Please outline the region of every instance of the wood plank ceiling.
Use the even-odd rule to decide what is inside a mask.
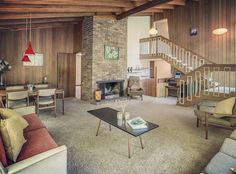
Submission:
[[[76,19],[81,19],[81,17],[86,16],[102,15],[105,16],[115,16],[125,12],[139,6],[144,4],[150,2],[150,0],[0,0],[0,29],[18,29],[14,26],[19,26],[24,25],[25,19],[30,17],[34,20],[33,27],[44,27],[39,24],[43,22],[49,24],[60,25],[63,23],[71,23],[76,22]],[[140,12],[134,15],[151,15],[154,13],[161,13],[166,10],[170,10],[175,8],[175,6],[185,5],[185,0],[172,0],[167,2],[148,9]]]

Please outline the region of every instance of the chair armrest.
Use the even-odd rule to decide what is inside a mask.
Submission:
[[[230,138],[236,140],[236,129],[231,133]]]
[[[65,145],[58,147],[39,154],[19,162],[15,163],[11,165],[6,168],[7,172],[7,174],[53,174],[57,173],[60,174],[66,174],[67,172],[67,149]]]
[[[27,107],[23,107],[14,109],[14,111],[15,111],[20,114],[23,115],[35,114],[35,106],[29,106]]]
[[[197,109],[200,110],[201,110],[201,107],[206,108],[215,108],[218,102],[219,101],[214,101],[207,100],[203,101],[197,104]]]

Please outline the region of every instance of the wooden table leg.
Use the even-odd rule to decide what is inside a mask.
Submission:
[[[144,148],[141,136],[139,136],[141,147],[143,150]]]
[[[62,93],[62,113],[64,116],[64,90]]]
[[[130,136],[128,134],[128,158],[131,158],[130,151]]]
[[[2,108],[5,108],[5,105],[3,103],[3,99],[4,98],[0,97],[0,103],[2,106]]]
[[[166,91],[167,89],[165,85],[165,97],[167,97],[167,93],[166,95],[167,92]]]
[[[208,116],[206,112],[205,115],[205,139],[208,139]]]
[[[99,120],[98,128],[97,129],[96,136],[98,136],[99,128],[100,130],[101,120]]]

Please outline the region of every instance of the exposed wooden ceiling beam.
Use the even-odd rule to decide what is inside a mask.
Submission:
[[[53,28],[64,27],[72,25],[76,25],[78,23],[54,23],[49,25],[39,24],[35,25],[35,24],[30,28],[33,30],[38,29],[42,29]],[[26,30],[25,26],[19,26],[14,28],[10,28],[7,30],[13,31],[17,31],[24,30],[24,31]]]
[[[129,16],[133,14],[135,14],[139,12],[143,11],[156,6],[159,5],[170,2],[171,1],[173,0],[153,0],[151,1],[150,1],[144,4],[129,10],[120,14],[116,15],[116,19],[119,20],[120,20]]]
[[[133,5],[131,1],[123,0],[117,0],[113,1],[109,0],[81,0],[77,1],[73,0],[36,0],[2,0],[1,2],[0,0],[0,4],[11,4],[32,5],[71,5],[88,6],[95,6],[120,7],[133,7]]]
[[[32,19],[43,18],[53,18],[70,17],[78,17],[89,16],[93,16],[96,14],[94,13],[34,13],[31,17]],[[12,13],[8,14],[2,14],[0,15],[0,19],[4,20],[19,19],[23,19],[28,18],[31,16],[27,13],[26,15],[25,13],[19,14],[15,13]]]
[[[155,13],[161,13],[164,11],[161,9],[153,8],[149,8],[149,9],[139,12],[136,14],[144,12]],[[125,7],[125,11],[131,10],[126,8]]]
[[[167,4],[176,5],[180,5],[181,6],[185,5],[185,0],[174,0],[172,1],[167,3]]]
[[[0,12],[5,13],[27,13],[25,12],[32,13],[76,13],[83,12],[85,13],[89,11],[90,12],[113,12],[122,12],[121,8],[115,7],[99,7],[93,6],[89,7],[85,6],[62,6],[58,5],[52,6],[34,5],[23,5],[25,6],[19,5],[10,5],[12,6],[5,5],[1,5],[0,8]]]
[[[62,18],[66,17],[70,18],[73,17],[105,15],[111,17],[115,15],[118,19],[120,17],[124,18],[123,14],[124,15],[128,16],[132,14],[135,15],[152,15],[149,13],[162,13],[166,9],[173,9],[177,5],[185,5],[185,0],[138,0],[0,0],[0,20],[22,19],[29,18],[31,12],[31,18]]]
[[[31,21],[32,25],[35,24],[41,24],[44,23],[42,24],[56,23],[54,22],[60,23],[77,22],[81,21],[83,20],[82,16],[81,18],[53,18],[39,19],[35,19]],[[21,19],[19,20],[0,20],[0,27],[9,27],[13,26],[24,25],[26,24],[26,20],[25,19]]]

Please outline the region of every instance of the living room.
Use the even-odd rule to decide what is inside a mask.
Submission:
[[[56,173],[60,174],[141,173],[159,174],[170,173],[183,174],[196,173],[209,174],[236,173],[236,114],[235,99],[236,93],[235,24],[236,2],[232,0],[92,0],[47,0],[43,1],[33,0],[5,0],[0,3],[0,133],[0,174],[52,174]]]

